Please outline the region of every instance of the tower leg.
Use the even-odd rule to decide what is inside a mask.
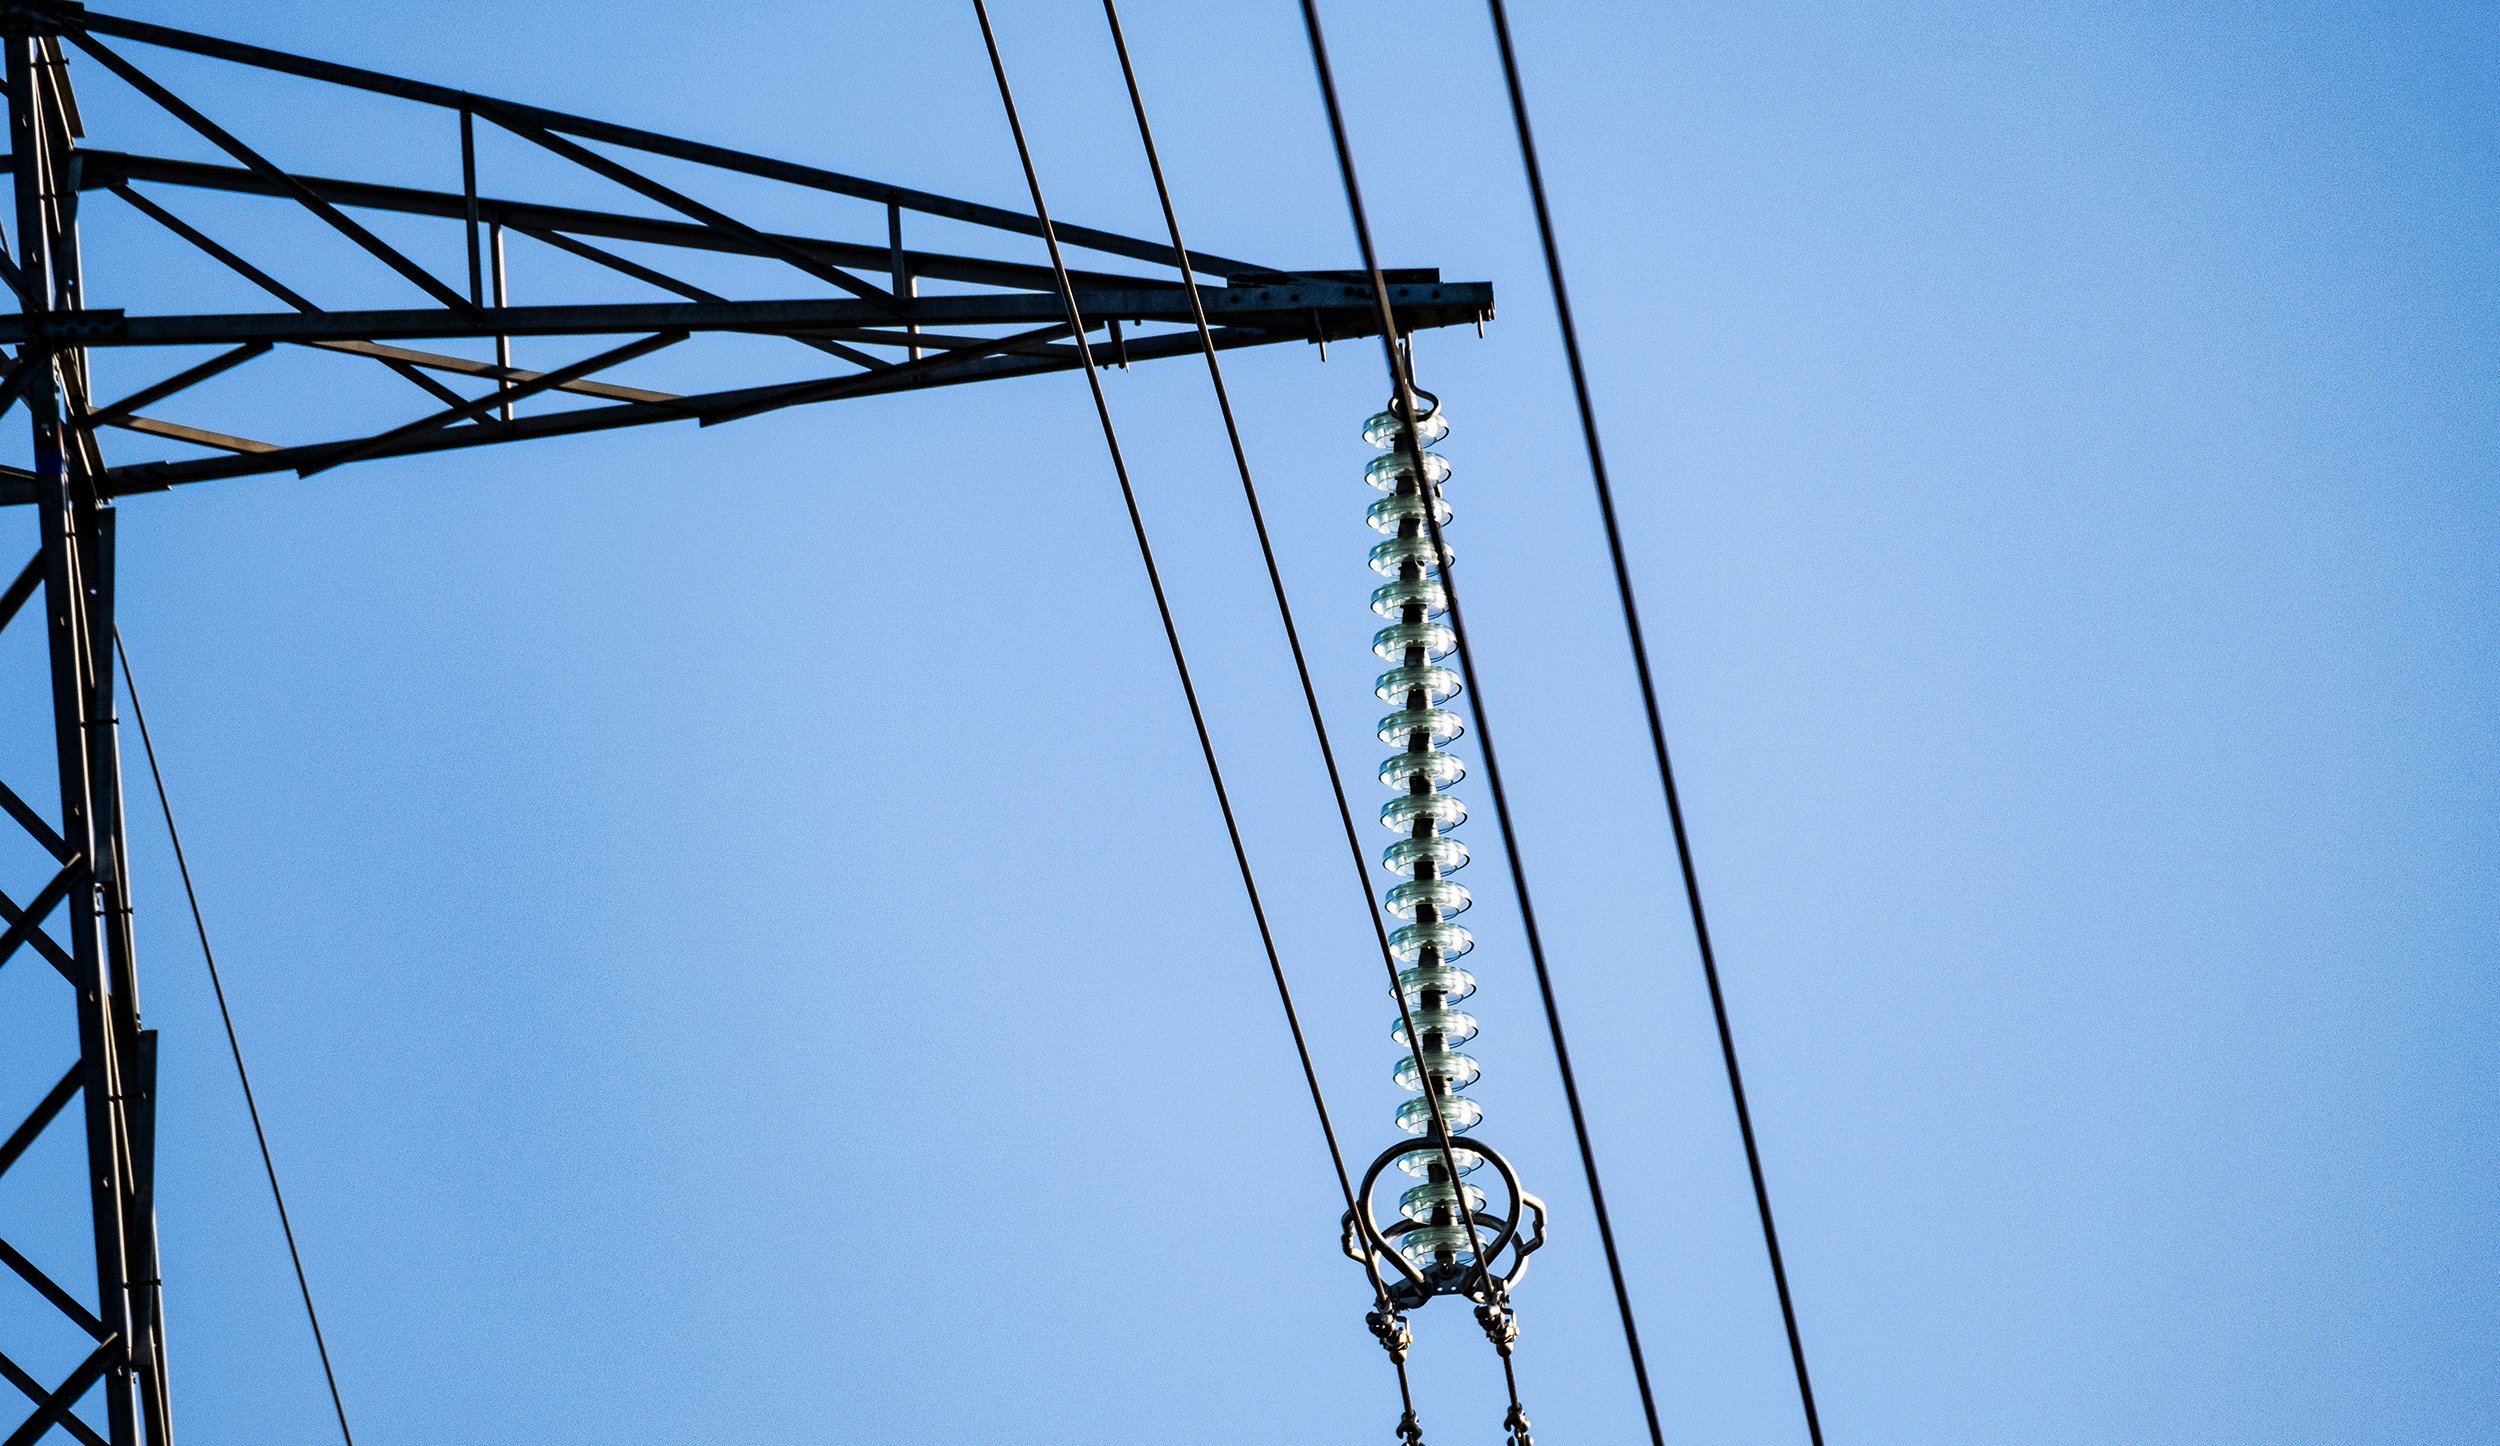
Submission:
[[[16,365],[31,369],[21,391],[32,422],[40,592],[20,597],[19,624],[40,626],[45,633],[59,792],[57,825],[11,792],[9,814],[56,860],[58,872],[23,908],[11,901],[0,965],[39,957],[70,986],[77,1041],[77,1065],[8,1136],[7,1167],[76,1097],[86,1137],[84,1159],[95,1265],[93,1307],[11,1249],[8,1266],[95,1342],[85,1360],[59,1383],[12,1379],[34,1408],[0,1438],[0,1446],[28,1446],[55,1428],[89,1440],[99,1433],[67,1425],[70,1410],[99,1392],[109,1446],[171,1446],[153,1198],[155,1038],[140,1027],[113,683],[113,511],[94,491],[89,440],[63,413],[64,387],[83,393],[82,357],[30,342]],[[31,320],[78,303],[74,208],[61,181],[75,152],[53,41],[23,34],[5,37],[21,309]],[[11,1020],[13,1034],[34,1022]]]

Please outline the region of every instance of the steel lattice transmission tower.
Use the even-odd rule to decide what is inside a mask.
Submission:
[[[30,1405],[0,1446],[28,1446],[56,1430],[90,1446],[170,1446],[167,1352],[153,1192],[155,1039],[139,1012],[113,672],[115,505],[128,495],[264,472],[310,474],[359,460],[669,422],[716,423],[807,403],[1067,370],[1082,364],[1049,266],[906,245],[906,224],[997,241],[1041,235],[1032,215],[39,0],[0,0],[14,200],[0,274],[20,305],[1,325],[0,408],[24,407],[32,423],[33,467],[0,467],[0,505],[35,509],[40,547],[0,590],[0,627],[41,628],[50,688],[7,686],[9,707],[48,696],[59,778],[57,811],[30,780],[0,780],[0,807],[41,851],[46,876],[21,898],[0,891],[0,967],[57,970],[76,1031],[70,1048],[58,1008],[0,1016],[0,1053],[66,1061],[57,1082],[33,1101],[0,1100],[0,1173],[16,1166],[47,1127],[82,1131],[94,1277],[57,1278],[0,1236],[7,1310],[40,1297],[74,1345],[66,1375],[43,1376],[1,1355],[0,1374]],[[433,111],[456,191],[294,173],[212,118],[120,52],[132,42]],[[1377,335],[1377,309],[1359,272],[1290,272],[1195,252],[1196,284],[1223,348]],[[1060,224],[1062,243],[1164,275],[1088,269],[1074,274],[1079,317],[1105,365],[1187,354],[1200,346],[1167,245]],[[85,204],[109,197],[104,223],[172,234],[198,268],[200,296],[240,279],[277,303],[266,310],[135,315],[90,305],[79,245]],[[324,226],[401,305],[327,309],[294,290],[250,253],[271,233],[256,221],[230,245],[178,213],[165,194],[217,192],[265,201],[272,221]],[[337,366],[337,384],[243,394],[287,404],[300,441],[270,442],[156,412],[213,377],[230,398],[275,356]],[[179,159],[90,147],[71,81],[70,60],[112,76],[221,160]],[[602,378],[655,352],[736,337],[786,339],[769,378],[734,388],[672,392]],[[486,132],[640,198],[638,210],[601,210],[480,192],[478,140]],[[866,234],[856,239],[765,229],[691,193],[706,185],[843,199]],[[509,305],[504,253],[508,235],[566,254],[615,289],[613,300]],[[1387,277],[1401,331],[1485,320],[1492,288],[1408,270]],[[110,401],[95,394],[90,361],[105,348],[168,352],[160,378]],[[421,409],[377,431],[341,423],[353,387],[367,378]],[[541,372],[511,365],[511,340],[581,338],[578,358]],[[448,280],[409,255],[416,227],[466,267]],[[706,287],[687,272],[727,260],[745,269]]]

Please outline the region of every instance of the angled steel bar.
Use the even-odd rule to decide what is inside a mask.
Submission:
[[[994,354],[964,359],[942,372],[900,379],[890,375],[832,379],[828,382],[794,387],[758,389],[749,394],[754,400],[705,416],[704,425],[712,425],[780,407],[844,398],[876,395],[914,388],[1008,379],[1074,369],[1083,363],[1074,347],[1060,347],[1046,357],[1009,354],[1001,347]],[[1195,354],[1200,344],[1195,334],[1173,333],[1130,343],[1131,355],[1142,360]],[[1234,349],[1303,338],[1236,326],[1214,331],[1218,349]],[[1110,366],[1109,358],[1097,358],[1097,365]],[[907,368],[894,366],[888,373],[901,373]]]
[[[25,300],[25,276],[13,259],[4,254],[0,254],[0,281],[4,281],[11,292],[16,295],[23,306]],[[0,253],[5,253],[5,238],[0,236]]]
[[[267,353],[274,347],[267,343],[245,343],[130,394],[120,400],[87,414],[85,419],[90,425],[110,423],[156,401],[177,393]]]
[[[4,782],[0,780],[0,811],[5,811],[59,863],[66,865],[73,856],[67,844],[42,816]]]
[[[111,1446],[168,1446],[162,1343],[155,1330],[155,1219],[135,1206],[150,1194],[130,1150],[132,1100],[124,1091],[128,1051],[137,1046],[138,1008],[129,942],[110,673],[99,671],[93,622],[111,619],[111,511],[95,493],[99,464],[91,429],[64,424],[62,399],[84,400],[85,354],[73,344],[37,368],[25,397],[35,466],[26,488],[36,509],[44,576],[43,606],[60,800],[58,833],[71,849],[61,949],[42,952],[71,982],[81,1076],[80,1097],[94,1272],[98,1349],[71,1401],[102,1378]],[[0,37],[5,58],[17,244],[27,283],[27,316],[39,318],[83,305],[75,214],[59,202],[75,164],[60,89],[38,83],[45,47],[22,28]],[[40,1412],[11,1439],[17,1446],[48,1429],[55,1412]]]
[[[37,71],[44,89],[47,106],[57,110],[65,137],[73,139],[84,135],[83,123],[76,104],[74,89],[68,82],[66,62],[57,34],[39,36]]]
[[[531,229],[516,225],[511,228],[551,246],[656,287],[698,301],[723,301],[719,295],[667,274],[616,255],[560,231]],[[868,368],[882,365],[877,359],[820,336],[791,338],[816,349]]]
[[[146,416],[123,414],[115,416],[99,416],[94,419],[97,423],[137,433],[238,453],[267,453],[279,450],[278,445],[222,432]]]
[[[311,349],[403,362],[412,366],[501,381],[533,381],[549,374],[379,343],[331,341],[304,344]],[[676,394],[578,378],[554,383],[555,390],[612,400],[663,403],[678,400]]]
[[[942,359],[932,359],[927,365],[886,367],[881,375],[862,374],[795,384],[743,388],[680,397],[667,406],[635,403],[577,409],[521,419],[496,428],[441,429],[397,443],[370,455],[393,456],[692,419],[710,408],[709,421],[735,420],[722,411],[762,402],[741,416],[797,404],[804,399],[786,394],[857,383],[872,393],[982,379],[979,375],[930,375]],[[110,495],[123,496],[197,482],[294,469],[342,445],[328,443],[286,448],[264,455],[177,462],[146,462],[111,470],[103,480]],[[1064,324],[993,344],[1000,348],[1033,344],[1034,340],[1064,332]],[[1040,359],[1033,371],[1061,370],[1076,363],[1071,356]]]
[[[173,213],[123,183],[109,188],[120,198],[185,241],[300,312],[320,315],[321,308]],[[393,370],[446,403],[460,400],[459,395],[411,368],[393,365]]]
[[[474,203],[481,221],[533,233],[547,231],[726,254],[772,255],[736,236],[698,223],[481,195]],[[287,189],[245,168],[82,147],[81,187],[113,191],[131,181],[284,198]],[[340,207],[467,221],[471,203],[467,195],[293,173],[292,180]],[[1048,267],[945,252],[907,250],[904,255],[908,275],[1028,290],[1046,290],[1055,283]],[[833,265],[890,268],[890,248],[782,232],[762,232],[770,240]],[[1155,278],[1114,272],[1072,269],[1071,276],[1090,288],[1158,284]],[[1411,274],[1392,271],[1391,280],[1413,280]]]
[[[40,1401],[48,1394],[48,1390],[3,1353],[0,1353],[0,1377],[4,1377],[32,1399]]]
[[[856,327],[824,327],[793,335],[793,339],[836,337],[859,344],[929,351],[1015,352],[1021,354],[1074,356],[1074,351],[1063,343],[1031,339],[1041,333],[1066,334],[1063,326],[1022,334],[1027,339]],[[879,360],[876,369],[882,373],[896,365]]]
[[[57,901],[47,903],[40,899],[31,902],[29,910],[22,910],[0,891],[0,923],[5,923],[13,930],[32,919],[35,925],[24,937],[22,943],[9,948],[30,947],[66,978],[74,979],[77,963],[39,925],[57,905]],[[0,966],[5,966],[9,954],[0,952]]]
[[[940,379],[971,360],[963,351],[951,351],[939,356],[880,368],[875,373],[823,379],[752,390],[747,401],[706,409],[703,414],[705,426],[741,419],[789,406],[853,395],[868,381],[927,384]],[[1063,321],[971,348],[983,352],[1016,351],[1068,333]]]
[[[509,228],[540,242],[655,287],[697,301],[723,301],[727,298],[666,273],[607,251],[560,230],[534,227],[515,221],[507,221]]]
[[[4,591],[0,591],[0,629],[5,629],[41,581],[41,554],[37,553],[25,566]]]
[[[1029,215],[631,127],[203,35],[71,6],[45,4],[38,0],[0,2],[0,17],[15,13],[60,29],[110,35],[305,78],[458,110],[498,107],[504,114],[555,132],[912,210],[1031,237],[1041,235],[1038,223]],[[1056,227],[1063,242],[1099,252],[1165,265],[1177,264],[1169,245],[1062,222]],[[1271,273],[1272,269],[1193,250],[1191,258],[1201,274],[1229,276]]]
[[[886,375],[833,378],[822,381],[689,394],[669,408],[635,404],[582,408],[522,419],[493,431],[471,428],[446,429],[373,455],[392,456],[570,435],[687,419],[692,408],[711,408],[706,424],[735,420],[730,410],[742,416],[828,398],[790,396],[793,390],[817,391],[840,384],[853,388],[837,395],[860,396],[1019,377],[1069,369],[1078,364],[1072,355],[1043,358],[988,356],[942,375],[897,376],[905,367],[888,368]],[[262,455],[130,464],[109,470],[102,479],[107,494],[120,497],[206,481],[290,470],[332,444],[288,448]],[[1221,328],[1214,334],[1221,350],[1307,339],[1302,331],[1280,334],[1243,328]],[[1175,334],[1132,345],[1132,353],[1156,357],[1181,354],[1198,344],[1194,336]]]
[[[112,1404],[116,1413],[134,1396],[146,1442],[170,1446],[170,1415],[158,1240],[153,1194],[157,1035],[142,1027],[112,657],[117,599],[115,556],[117,512],[96,498],[90,474],[78,481],[71,520],[80,602],[75,618],[78,673],[87,689],[78,706],[87,771],[85,788],[91,840],[91,893],[73,900],[82,913],[75,940],[83,951],[92,937],[108,993],[100,1002],[104,1025],[99,1042],[109,1052],[104,1073],[116,1093],[105,1113],[113,1128],[104,1142],[118,1181],[114,1200],[123,1252],[119,1267],[125,1355],[113,1365]]]
[[[636,303],[502,307],[473,320],[439,309],[226,314],[197,316],[130,316],[112,309],[0,318],[0,345],[29,341],[84,347],[465,336],[647,333],[662,330],[794,333],[821,327],[875,326],[891,319],[880,308],[843,297],[709,303]],[[1368,288],[1331,284],[1239,287],[1205,291],[1203,298],[1212,319],[1288,334],[1337,339],[1376,332]],[[1040,325],[1064,310],[1049,294],[1013,292],[922,297],[913,305],[924,326]],[[1435,283],[1390,286],[1401,330],[1472,323],[1492,311],[1491,287],[1480,283]],[[1174,286],[1080,293],[1090,318],[1188,323],[1187,295]]]
[[[526,231],[551,231],[727,254],[772,255],[734,235],[698,223],[481,195],[474,201],[480,220]],[[133,181],[283,198],[285,188],[245,168],[82,147],[81,187],[110,190]],[[338,206],[466,221],[472,203],[468,195],[293,173],[292,180]],[[945,252],[905,250],[906,275],[1031,290],[1047,290],[1055,281],[1046,266]],[[762,232],[770,240],[832,265],[891,267],[891,248],[783,232]],[[1089,287],[1157,284],[1155,278],[1105,271],[1072,269],[1071,276]],[[1270,277],[1279,274],[1263,271],[1243,274]],[[1391,279],[1413,279],[1393,270]]]
[[[37,1409],[0,1446],[29,1446],[70,1415],[71,1409],[117,1363],[116,1341],[105,1341],[53,1392],[41,1401]]]
[[[0,934],[0,965],[4,965],[32,939],[39,938],[44,923],[69,895],[72,887],[84,881],[89,871],[82,867],[83,860],[74,855],[22,909],[0,896],[0,914],[9,917],[9,927]],[[62,966],[55,954],[52,958],[56,968]],[[70,982],[78,983],[73,971]]]
[[[40,1404],[48,1397],[48,1390],[34,1377],[3,1354],[0,1354],[0,1378],[4,1378],[32,1400]],[[57,1424],[86,1446],[109,1446],[106,1442],[72,1412],[62,1416]]]
[[[545,373],[383,433],[345,445],[296,467],[299,476],[307,477],[374,454],[464,420],[475,420],[490,410],[507,409],[512,402],[682,342],[689,333],[667,331],[598,353],[550,373]]]
[[[5,378],[0,378],[0,414],[5,414],[22,396],[33,378],[35,369],[39,366],[48,364],[48,359],[38,353],[21,357],[12,364]]]
[[[515,135],[715,229],[728,233],[756,248],[897,315],[904,313],[904,303],[892,294],[841,269],[821,263],[802,250],[776,241],[771,236],[576,142],[489,108],[481,112]]]
[[[0,1261],[93,1338],[102,1341],[110,1334],[101,1320],[73,1295],[50,1278],[4,1239],[0,1239]]]
[[[4,1142],[0,1142],[0,1177],[4,1175],[75,1095],[81,1084],[81,1067],[74,1062],[62,1077]]]
[[[124,182],[114,180],[106,189],[199,250],[300,312],[319,313],[324,309],[286,286],[252,263]]]
[[[73,42],[175,117],[253,171],[284,187],[287,193],[331,227],[445,305],[456,310],[474,310],[468,300],[386,242],[298,183],[267,159],[91,36],[71,31]]]

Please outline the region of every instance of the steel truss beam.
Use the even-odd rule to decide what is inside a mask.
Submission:
[[[30,1404],[16,1427],[0,1409],[0,1446],[28,1446],[57,1431],[89,1446],[172,1446],[153,1192],[155,1035],[141,1026],[130,912],[112,661],[115,499],[183,484],[666,422],[713,425],[797,405],[1065,371],[1084,365],[1074,329],[1096,338],[1096,365],[1115,366],[1196,352],[1193,289],[1224,349],[1376,335],[1380,314],[1365,273],[1285,270],[1198,252],[1185,276],[1165,243],[1059,223],[1058,239],[1112,261],[1075,272],[1076,326],[1034,246],[1041,224],[1026,213],[86,10],[64,0],[0,0],[15,250],[0,244],[0,281],[20,302],[1,322],[0,415],[24,407],[34,440],[32,469],[0,465],[0,503],[35,510],[40,548],[0,591],[0,624],[46,632],[58,810],[0,779],[0,813],[52,859],[51,872],[22,902],[0,891],[0,969],[40,962],[61,979],[77,1052],[53,1087],[36,1100],[0,1102],[0,1174],[19,1167],[38,1138],[74,1119],[81,1130],[95,1279],[58,1281],[0,1237],[0,1310],[40,1300],[79,1345],[80,1365],[49,1381],[0,1354],[0,1378]],[[266,118],[221,123],[106,40],[150,46],[439,109],[457,124],[460,191],[297,174],[251,143]],[[134,315],[86,305],[78,229],[87,198],[177,238],[211,277],[239,276],[283,309]],[[424,306],[323,306],[168,204],[173,192],[247,198],[312,218],[363,252],[375,282],[421,293]],[[239,434],[263,423],[159,416],[267,374],[270,356],[336,358],[354,375],[392,374],[425,393],[423,409],[378,431],[349,433],[313,410],[275,442]],[[85,55],[225,158],[218,163],[88,147],[65,56]],[[654,209],[637,213],[480,192],[476,133],[481,123]],[[883,223],[865,237],[806,235],[756,226],[696,192],[719,176],[867,202]],[[786,339],[807,369],[682,393],[607,375],[727,335]],[[1486,321],[1492,288],[1414,270],[1387,273],[1388,306],[1400,331]],[[570,257],[620,292],[595,304],[511,304],[507,235]],[[369,225],[459,227],[468,273],[455,286]],[[204,346],[109,403],[92,394],[91,357]],[[907,217],[1014,243],[1022,257],[905,244]],[[513,366],[512,339],[578,347],[570,361]],[[706,275],[725,258],[770,263],[771,288]],[[123,455],[136,438],[181,444],[191,455]],[[668,182],[638,168],[650,156],[676,165]],[[328,393],[293,387],[285,395],[317,409]]]
[[[74,360],[82,377],[89,351],[218,345],[225,353],[175,370],[108,407],[68,395],[63,423],[105,497],[260,471],[312,471],[358,459],[683,420],[712,424],[798,404],[1033,374],[1075,364],[1065,331],[1038,340],[1031,330],[1063,320],[1051,270],[1035,261],[905,245],[907,214],[1025,238],[1040,234],[1032,216],[814,167],[88,11],[57,0],[0,0],[0,24],[87,54],[237,165],[80,146],[64,85],[59,206],[75,218],[82,197],[101,193],[127,205],[290,308],[279,312],[143,315],[82,306],[75,297],[0,320],[0,345]],[[444,109],[459,122],[462,189],[457,192],[291,172],[150,75],[104,38],[150,45]],[[1358,337],[1378,328],[1367,279],[1354,272],[1296,272],[1202,254],[1192,268],[1227,284],[1095,268],[1077,271],[1079,311],[1105,366],[1184,352],[1190,287],[1198,287],[1227,347]],[[300,347],[356,356],[391,369],[432,397],[426,412],[370,435],[312,435],[259,440],[251,427],[142,412],[215,376]],[[177,190],[262,198],[313,215],[433,303],[418,308],[322,307],[171,209],[164,193]],[[642,354],[641,339],[676,334],[776,336],[840,359],[850,370],[680,396],[595,376]],[[883,205],[885,235],[852,239],[764,229],[634,167],[621,152]],[[656,216],[480,192],[475,131],[480,121],[662,209]],[[508,305],[503,237],[526,237],[674,299],[551,305]],[[1492,312],[1492,290],[1419,271],[1390,273],[1392,310],[1403,329],[1483,322]],[[349,214],[419,217],[462,227],[471,261],[464,295]],[[831,294],[734,295],[680,275],[682,261],[708,257],[764,258],[798,286],[823,285]],[[1165,243],[1061,224],[1060,238],[1123,262],[1174,263]],[[98,429],[183,443],[224,456],[105,459]],[[508,363],[513,338],[598,338],[572,362],[532,370]],[[493,344],[493,362],[389,345],[419,338]],[[610,404],[519,416],[513,402],[587,396]],[[33,483],[0,468],[0,504],[32,500]],[[498,387],[482,400],[452,385],[464,376]],[[27,379],[23,365],[0,383],[0,405]]]

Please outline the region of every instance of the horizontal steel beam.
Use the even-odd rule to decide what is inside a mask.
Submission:
[[[0,318],[0,343],[46,343],[86,347],[236,345],[252,342],[358,341],[385,338],[627,334],[667,331],[803,334],[814,328],[869,326],[897,319],[883,307],[855,299],[821,298],[768,301],[654,303],[488,308],[475,319],[442,309],[140,316],[99,309]],[[1206,289],[1200,293],[1211,321],[1315,338],[1371,335],[1376,329],[1368,286],[1314,281],[1310,284]],[[901,319],[926,326],[1043,324],[1065,313],[1060,297],[1040,292],[921,297],[911,301]],[[1391,285],[1389,298],[1402,327],[1413,329],[1472,323],[1491,317],[1494,297],[1489,283]],[[1186,293],[1177,286],[1079,292],[1078,304],[1089,319],[1188,324],[1193,319]]]
[[[764,255],[772,253],[734,233],[702,224],[481,195],[476,201],[478,220],[524,232],[547,231],[733,254]],[[273,197],[290,197],[291,190],[248,169],[82,147],[79,185],[82,190],[112,189],[119,183],[141,182]],[[288,177],[312,195],[339,207],[466,220],[470,201],[462,194],[309,175]],[[1055,286],[1055,274],[1048,266],[908,249],[901,253],[909,275],[1045,291]],[[836,265],[889,269],[893,248],[778,232],[763,232],[771,241]],[[1078,269],[1070,275],[1080,285],[1157,284],[1154,279]]]
[[[673,421],[724,422],[770,410],[831,400],[1072,370],[1079,364],[1072,348],[1053,355],[993,355],[963,358],[938,370],[900,366],[882,372],[689,395],[665,405],[638,403],[586,407],[518,418],[511,422],[484,421],[409,438],[371,454],[376,458],[507,443]],[[108,469],[99,480],[106,495],[120,497],[204,481],[290,470],[317,459],[335,443],[280,448],[267,453],[174,461],[143,462]],[[1196,334],[1175,332],[1129,343],[1131,358],[1146,360],[1190,354],[1200,349]],[[1246,329],[1218,329],[1213,338],[1221,350],[1289,340]],[[1110,357],[1097,355],[1097,366],[1112,365]]]
[[[1031,215],[589,118],[92,11],[74,3],[46,3],[42,0],[0,0],[0,22],[40,32],[82,31],[110,36],[507,121],[517,121],[550,131],[1025,235],[1040,236],[1039,222]],[[1063,243],[1166,265],[1176,261],[1169,245],[1062,222],[1054,227]],[[1192,249],[1198,273],[1236,277],[1268,269]]]

